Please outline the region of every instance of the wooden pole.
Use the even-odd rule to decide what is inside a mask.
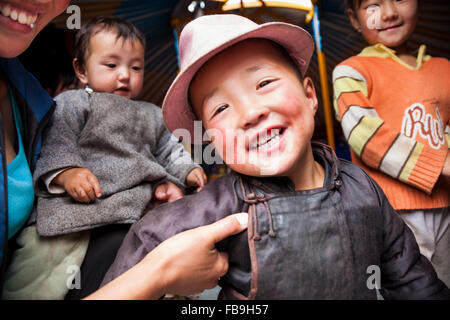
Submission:
[[[326,67],[326,61],[325,56],[322,50],[321,38],[320,33],[320,22],[318,14],[318,8],[319,7],[315,6],[315,11],[313,19],[313,23],[314,37],[316,44],[318,61],[322,95],[323,106],[327,137],[327,141],[330,146],[335,150],[335,141],[331,108]]]

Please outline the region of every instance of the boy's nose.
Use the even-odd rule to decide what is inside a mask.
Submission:
[[[250,104],[252,105],[246,104],[248,105],[241,106],[241,128],[246,129],[248,129],[257,124],[261,121],[265,119],[269,113],[269,111],[267,107],[261,106],[257,106],[254,104]]]
[[[381,18],[384,20],[388,20],[395,19],[398,17],[398,13],[396,5],[393,1],[386,1],[382,9],[382,11]]]

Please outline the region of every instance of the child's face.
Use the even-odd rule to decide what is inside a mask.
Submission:
[[[8,58],[15,57],[25,51],[39,32],[54,18],[62,12],[66,8],[70,1],[66,0],[0,0],[0,56]]]
[[[360,31],[368,43],[372,45],[377,43],[381,43],[389,47],[397,47],[405,43],[414,31],[417,22],[418,10],[418,0],[363,0],[354,12],[350,9],[348,13],[353,26]]]
[[[317,100],[311,79],[307,78],[301,83],[291,65],[287,62],[286,57],[268,40],[246,40],[224,51],[206,63],[196,75],[191,84],[189,94],[194,111],[202,121],[214,144],[216,150],[228,166],[238,172],[248,175],[261,176],[298,174],[309,148],[314,128],[314,117],[317,106]]]
[[[88,57],[84,68],[77,66],[75,67],[77,75],[83,85],[87,85],[97,92],[104,92],[116,94],[132,99],[136,98],[142,90],[144,69],[144,46],[138,41],[125,40],[116,38],[116,33],[109,31],[101,31],[93,36],[90,40]]]

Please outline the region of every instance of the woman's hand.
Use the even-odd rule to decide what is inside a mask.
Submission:
[[[215,247],[216,243],[247,228],[248,213],[241,213],[228,216],[212,224],[189,230],[178,234],[168,239],[146,255],[144,259],[135,266],[89,296],[85,299],[157,299],[167,293],[177,294],[185,296],[200,292],[206,289],[212,288],[217,285],[219,277],[225,275],[228,269],[228,254],[218,251]]]
[[[219,252],[215,247],[216,243],[232,235],[240,232],[246,228],[247,225],[248,213],[242,213],[240,214],[227,217],[212,224],[183,232],[163,242],[151,252],[143,259],[143,263],[151,264],[162,260],[162,270],[164,270],[161,280],[164,293],[170,293],[184,296],[201,292],[206,289],[214,288],[218,284],[218,279],[226,274],[228,270],[228,254],[224,252]]]

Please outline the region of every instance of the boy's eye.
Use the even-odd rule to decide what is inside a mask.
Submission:
[[[261,82],[260,82],[257,87],[257,89],[261,88],[267,85],[273,81],[271,80],[265,80]]]
[[[142,68],[138,66],[133,66],[132,69],[136,71],[138,71],[142,70]]]
[[[114,68],[117,66],[114,64],[109,63],[105,65],[109,68]]]
[[[224,104],[226,105],[222,105],[220,106],[214,111],[213,116],[213,117],[220,113],[229,107],[227,106],[229,105]]]

